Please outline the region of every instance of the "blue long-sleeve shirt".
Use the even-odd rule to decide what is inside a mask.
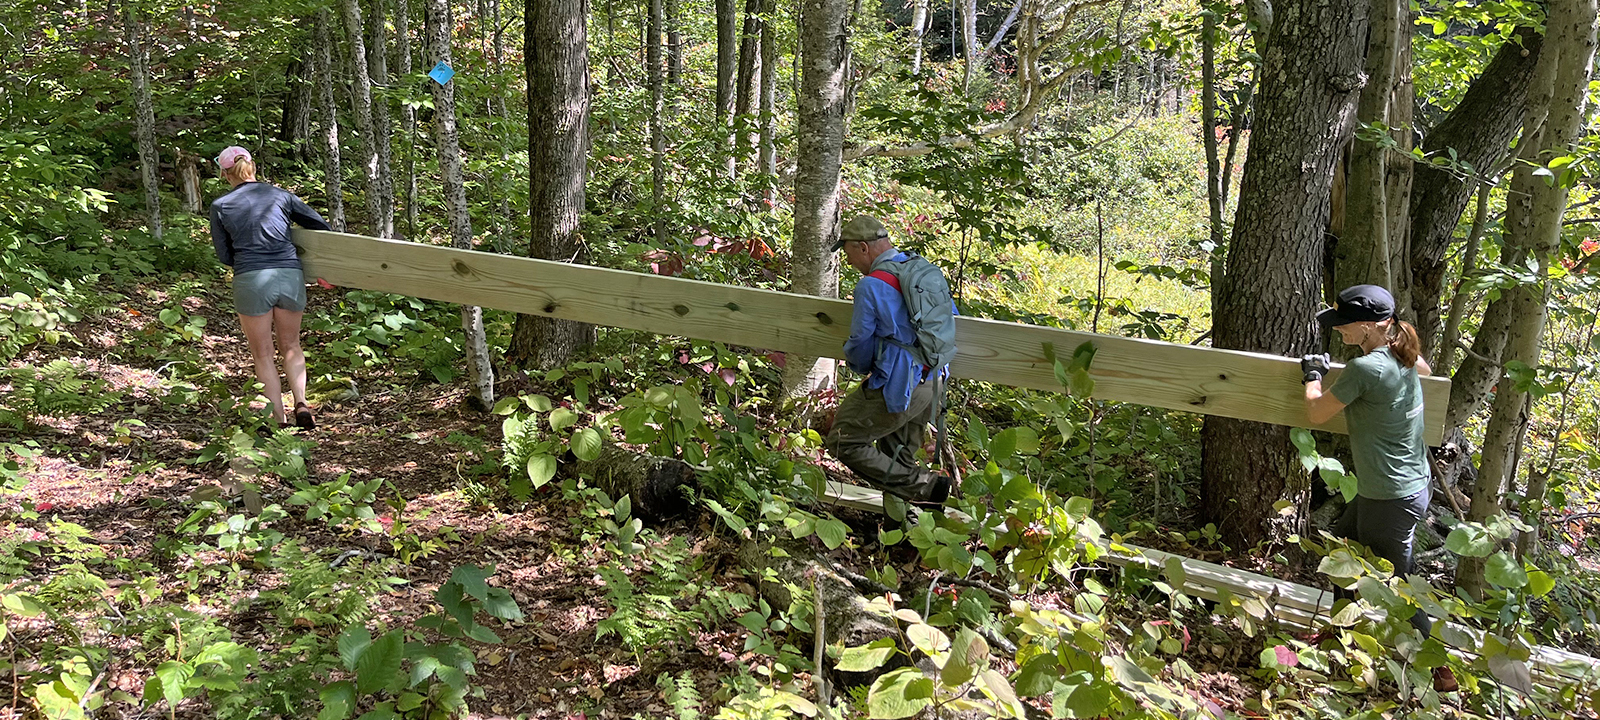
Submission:
[[[321,216],[292,193],[263,182],[246,182],[212,202],[209,210],[211,234],[218,258],[224,264],[233,267],[235,274],[270,268],[301,268],[297,253],[290,239],[290,221],[308,229],[325,230],[330,229]]]
[[[913,346],[916,338],[900,292],[883,280],[868,275],[855,285],[851,335],[844,347],[848,368],[867,375],[866,388],[882,389],[888,412],[904,412],[909,405],[911,394],[924,377],[924,368],[904,346]],[[874,264],[886,259],[903,263],[909,258],[902,252],[891,250],[875,259]],[[889,342],[885,338],[891,338],[899,343]]]

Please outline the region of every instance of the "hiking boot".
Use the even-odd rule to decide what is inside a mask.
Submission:
[[[1433,689],[1439,693],[1451,693],[1456,692],[1459,688],[1458,682],[1452,671],[1446,666],[1440,666],[1433,669],[1432,673]]]
[[[295,419],[294,424],[297,427],[303,429],[314,429],[316,426],[313,416],[309,407],[306,403],[297,403],[294,412]]]
[[[936,509],[941,507],[949,496],[951,488],[951,480],[949,476],[942,474],[934,476],[930,482],[927,496],[921,500],[911,501],[912,505],[927,509]]]

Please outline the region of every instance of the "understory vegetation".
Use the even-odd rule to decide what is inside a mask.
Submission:
[[[144,215],[129,122],[104,113],[97,96],[125,84],[126,65],[75,69],[121,21],[79,4],[38,3],[66,20],[33,23],[30,3],[0,13],[34,53],[1,72],[0,177],[0,674],[14,679],[3,717],[638,718],[1010,717],[1023,718],[1594,718],[1600,703],[1600,473],[1593,218],[1571,216],[1548,272],[1504,248],[1507,188],[1479,179],[1490,213],[1460,220],[1456,239],[1483,249],[1447,264],[1455,299],[1474,308],[1516,288],[1547,281],[1550,316],[1535,363],[1505,362],[1501,387],[1526,390],[1525,427],[1503,512],[1476,522],[1461,509],[1470,476],[1418,528],[1420,566],[1410,575],[1326,531],[1356,487],[1337,441],[1300,428],[1290,436],[1312,492],[1273,509],[1305,531],[1240,547],[1203,512],[1201,415],[1094,398],[1095,341],[1049,350],[1061,388],[1049,393],[955,379],[947,423],[962,479],[946,514],[886,498],[882,514],[836,500],[851,474],[822,450],[831,411],[855,381],[794,399],[784,393],[785,356],[762,349],[612,329],[555,368],[507,361],[517,316],[485,308],[485,334],[497,360],[496,404],[474,409],[457,306],[361,289],[311,287],[303,336],[319,430],[280,429],[267,417],[205,216],[164,197],[165,227],[154,233]],[[965,136],[921,155],[860,156],[843,171],[847,211],[881,214],[896,240],[944,267],[964,315],[1183,344],[1206,344],[1213,331],[1213,273],[1221,260],[1210,223],[1195,60],[1201,11],[1226,21],[1225,99],[1238,104],[1255,62],[1242,7],[1187,3],[1093,5],[1093,35],[1066,57],[1086,69],[1034,118],[1032,134],[979,135],[971,129],[1006,119],[1018,60],[1007,54],[966,83],[947,19],[915,79],[907,72],[900,7],[866,2],[853,41],[862,59],[851,123],[863,146]],[[709,107],[714,46],[686,44],[667,194],[652,198],[646,87],[630,75],[643,19],[609,1],[588,20],[595,90],[584,238],[593,265],[779,290],[790,287],[795,198],[781,173],[724,172],[728,155]],[[317,10],[251,0],[242,16],[151,7],[177,88],[156,90],[163,137],[170,145],[253,144],[268,179],[325,208],[326,169],[307,138],[277,139],[269,126],[299,77],[283,69],[311,43],[288,26]],[[519,107],[522,17],[455,3],[469,197],[478,250],[525,254],[529,251],[526,106]],[[1448,112],[1504,39],[1536,12],[1517,3],[1467,10],[1421,4],[1414,73],[1433,113]],[[396,222],[410,241],[449,244],[438,162],[425,133],[395,131],[395,166],[413,165],[420,190]],[[1217,592],[1180,560],[1143,561],[1141,547],[1282,578],[1340,598],[1307,629],[1293,598]],[[683,460],[694,480],[646,498],[598,470],[615,454]],[[1570,208],[1593,205],[1588,135],[1581,154],[1537,167],[1571,188]],[[794,102],[790,9],[766,4],[784,54],[774,74],[785,102]],[[378,100],[433,120],[422,66]],[[677,33],[715,38],[710,3],[684,1]],[[345,135],[351,232],[365,224],[354,140]],[[1484,563],[1485,592],[1474,596],[1453,580],[1463,557]],[[1441,628],[1425,639],[1407,621],[1421,607]],[[784,109],[776,132],[787,154],[797,121]],[[1434,690],[1436,667],[1452,668],[1460,691]],[[987,34],[1011,5],[983,2]],[[1478,308],[1461,319],[1462,339],[1480,330]],[[197,182],[208,199],[227,189],[209,176]],[[1486,431],[1481,417],[1463,426],[1473,441]]]

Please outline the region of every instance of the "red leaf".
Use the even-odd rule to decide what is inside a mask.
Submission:
[[[54,503],[46,502],[35,504],[35,510],[41,512],[48,511],[54,509],[55,505]]]
[[[723,368],[718,373],[721,379],[730,387],[734,385],[736,381],[737,374],[735,370],[730,368]]]

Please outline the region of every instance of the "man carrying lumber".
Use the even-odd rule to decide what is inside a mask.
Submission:
[[[916,503],[942,504],[951,492],[951,477],[922,468],[915,453],[924,446],[927,421],[934,420],[939,427],[938,443],[943,444],[942,416],[943,390],[949,362],[955,355],[954,304],[943,272],[923,258],[897,250],[880,220],[862,215],[846,224],[832,250],[844,250],[847,262],[865,276],[855,286],[851,336],[844,346],[847,365],[867,378],[842,401],[825,444],[831,454],[873,486]]]

